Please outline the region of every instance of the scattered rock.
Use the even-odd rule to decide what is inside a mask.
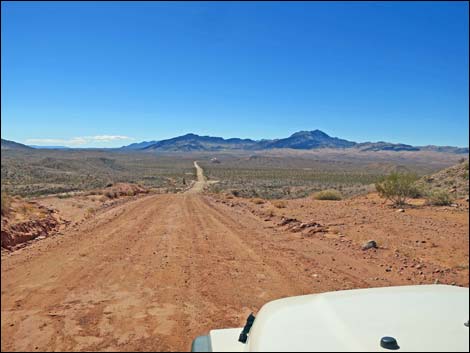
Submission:
[[[287,225],[293,223],[300,223],[297,219],[293,218],[283,217],[281,218],[281,222],[277,225],[282,226]]]
[[[401,213],[406,211],[403,209],[399,209],[395,212],[400,213]]]
[[[372,240],[369,240],[369,241],[363,244],[362,246],[362,250],[367,250],[373,248],[377,249],[378,247],[376,241]]]

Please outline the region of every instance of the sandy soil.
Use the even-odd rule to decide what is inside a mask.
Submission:
[[[106,208],[58,237],[47,238],[3,257],[1,273],[1,351],[21,350],[130,351],[189,350],[192,339],[214,328],[242,327],[248,314],[271,300],[289,296],[343,289],[440,282],[468,286],[468,209],[465,204],[458,208],[434,208],[418,207],[398,213],[373,196],[337,202],[314,201],[310,199],[289,201],[286,208],[276,209],[268,202],[258,205],[246,200],[224,198],[193,192],[173,195],[148,195]],[[306,228],[300,231],[281,224],[287,217],[294,217],[304,222],[316,221],[321,224],[322,232],[312,233]],[[362,241],[375,238],[380,249],[361,250]]]

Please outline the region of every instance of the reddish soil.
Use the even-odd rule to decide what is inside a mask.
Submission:
[[[2,257],[1,281],[1,351],[71,351],[131,351],[188,350],[193,338],[215,328],[241,327],[251,311],[256,312],[266,302],[282,297],[344,289],[440,282],[468,286],[469,264],[468,204],[464,202],[458,207],[441,207],[415,206],[400,213],[385,204],[375,195],[342,201],[317,201],[310,199],[287,201],[284,208],[276,208],[269,202],[259,204],[246,200],[190,193],[173,195],[147,195],[105,208],[81,223],[69,228],[60,236],[48,238]],[[379,249],[361,250],[361,244],[369,240],[376,240]]]
[[[5,215],[2,213],[1,222],[1,243],[2,251],[16,249],[37,238],[41,239],[59,230],[60,227],[63,222],[55,213],[53,209],[44,206],[32,201],[26,201],[18,198],[13,200]]]

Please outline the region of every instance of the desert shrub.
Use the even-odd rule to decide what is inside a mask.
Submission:
[[[401,173],[395,172],[383,178],[375,184],[376,189],[380,196],[389,200],[396,206],[400,206],[406,204],[406,201],[418,192],[417,188],[415,184],[418,178],[415,174],[407,173]]]
[[[1,194],[1,215],[5,215],[8,214],[11,202],[11,200],[8,194],[7,193],[2,191]]]
[[[272,202],[273,206],[277,208],[285,208],[287,207],[287,203],[285,201],[281,200],[275,200],[273,201]]]
[[[68,193],[64,193],[66,194],[61,194],[57,195],[57,198],[62,199],[66,199],[72,197],[72,195]]]
[[[115,192],[111,191],[106,191],[104,194],[107,198],[112,199],[119,197],[117,196],[119,195]]]
[[[267,213],[266,215],[270,217],[272,217],[276,215],[275,210],[271,208],[268,210],[267,209]]]
[[[88,207],[85,213],[85,217],[88,218],[92,217],[96,212],[96,210],[95,209],[90,207],[89,209]]]
[[[135,194],[136,193],[132,190],[128,190],[127,192],[127,196],[134,196]]]
[[[416,199],[421,198],[426,196],[426,194],[423,190],[423,187],[421,186],[417,186],[415,183],[414,187],[410,188],[409,193],[410,191],[409,197],[413,199]]]
[[[442,191],[432,191],[434,192],[429,192],[426,198],[426,204],[431,205],[439,206],[443,206],[450,205],[453,201],[451,196],[448,192]]]
[[[343,199],[341,193],[335,190],[329,189],[331,190],[325,190],[318,192],[313,195],[314,199],[319,200],[335,200],[335,201]]]
[[[260,204],[264,204],[265,202],[266,201],[260,198],[254,198],[252,201],[253,203],[258,205]]]

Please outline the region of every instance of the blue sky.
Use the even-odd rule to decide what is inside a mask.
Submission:
[[[189,132],[225,137],[274,138],[285,137],[296,131],[320,129],[331,135],[360,142],[381,140],[419,145],[430,144],[468,146],[469,115],[469,23],[467,2],[364,3],[320,2],[277,3],[259,2],[184,3],[116,2],[112,3],[2,2],[1,94],[2,138],[31,144],[111,147],[145,140],[169,138]]]

